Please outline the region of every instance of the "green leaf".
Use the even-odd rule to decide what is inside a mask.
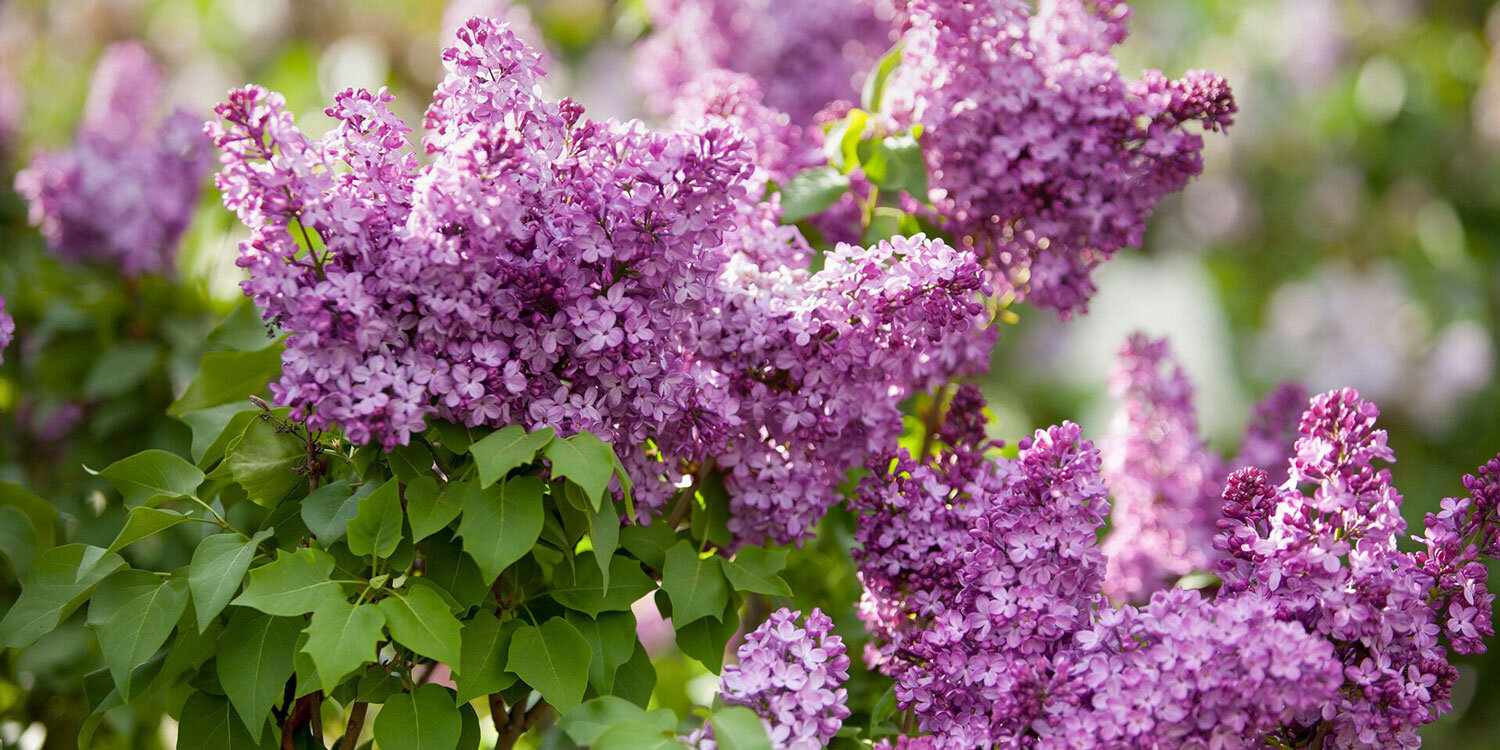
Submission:
[[[332,599],[343,600],[343,593],[339,585],[329,580],[336,561],[328,552],[310,548],[302,548],[291,554],[283,552],[272,562],[249,571],[249,582],[244,592],[230,602],[237,606],[250,607],[272,615],[285,616],[301,615],[313,611]]]
[[[307,479],[297,471],[306,461],[306,445],[294,435],[280,432],[269,420],[257,418],[250,421],[242,435],[230,448],[225,462],[236,483],[242,487],[251,501],[265,507],[273,507],[295,489],[305,485]]]
[[[461,701],[458,706],[461,719],[461,732],[457,750],[480,750],[482,738],[481,726],[477,713],[471,704]]]
[[[606,589],[610,582],[610,570],[611,560],[617,548],[621,529],[619,517],[613,502],[606,499],[602,508],[589,514],[589,534],[594,554],[603,575],[602,584]]]
[[[110,399],[124,395],[134,390],[144,381],[161,359],[162,347],[155,342],[145,341],[117,344],[105,350],[95,361],[83,385],[83,394],[90,399]]]
[[[397,482],[392,479],[358,501],[358,513],[347,523],[348,546],[351,552],[359,556],[373,555],[382,559],[390,557],[400,543],[403,535],[403,515]]]
[[[593,507],[598,510],[614,470],[614,453],[608,445],[590,432],[581,432],[564,440],[553,440],[545,446],[544,454],[551,464],[553,478],[565,477],[583,490]]]
[[[58,514],[57,509],[48,501],[26,490],[19,485],[9,482],[0,481],[0,506],[15,508],[23,512],[30,521],[39,549],[50,549],[55,543],[55,525]]]
[[[276,617],[242,608],[234,612],[222,637],[216,660],[217,675],[225,693],[254,738],[259,740],[266,718],[273,706],[280,703],[287,679],[293,675],[293,659],[296,643],[305,623],[301,618]]]
[[[600,694],[612,693],[615,673],[631,658],[637,643],[635,617],[629,612],[602,613],[596,619],[575,611],[568,611],[565,618],[589,641],[592,653],[589,670],[589,681]]]
[[[487,585],[492,584],[507,567],[525,555],[539,539],[543,523],[542,480],[532,475],[511,479],[493,490],[470,490],[461,498],[462,508],[459,531],[464,549],[478,564]]]
[[[591,746],[592,750],[681,750],[684,746],[680,741],[670,737],[657,726],[641,721],[625,721],[611,727],[599,735]]]
[[[345,677],[363,665],[376,659],[376,646],[380,640],[385,619],[380,610],[373,604],[352,605],[341,598],[326,600],[314,613],[307,627],[307,641],[300,650],[310,656],[320,684],[329,690],[341,683]]]
[[[650,567],[659,571],[665,565],[666,553],[678,540],[676,533],[664,521],[658,520],[648,526],[634,525],[623,528],[620,533],[620,544],[632,555]]]
[[[878,145],[875,152],[879,157],[867,160],[866,175],[870,180],[884,191],[894,193],[900,191],[906,192],[919,201],[925,203],[929,200],[927,167],[921,147],[916,137],[910,134],[898,134],[885,137]]]
[[[589,669],[590,645],[577,629],[562,618],[554,617],[540,626],[522,625],[512,636],[507,659],[508,669],[541,693],[545,699],[560,711],[567,712],[581,702],[587,683]]]
[[[721,708],[713,712],[708,720],[714,731],[714,737],[718,747],[724,750],[771,750],[772,746],[764,724],[758,715],[748,707],[735,705]]]
[[[643,646],[638,642],[630,659],[615,674],[613,691],[615,695],[642,707],[648,707],[657,682],[657,673],[648,653]],[[665,721],[668,726],[676,726],[676,717],[669,711],[661,711],[666,714]],[[653,710],[652,715],[660,713]],[[706,619],[700,622],[712,622]]]
[[[824,212],[846,194],[850,186],[849,177],[829,165],[804,170],[793,177],[781,189],[781,204],[783,211],[780,221],[784,224],[791,224]]]
[[[268,735],[261,743],[257,743],[235,715],[231,703],[224,698],[195,691],[182,707],[177,734],[176,750],[267,750],[274,744]]]
[[[824,154],[832,168],[842,175],[847,175],[860,164],[857,152],[858,145],[862,142],[864,130],[869,118],[869,113],[860,109],[852,109],[845,117],[832,125],[824,138]]]
[[[200,467],[210,466],[222,458],[230,443],[241,435],[251,420],[256,418],[261,411],[247,402],[236,402],[185,413],[177,418],[188,426],[192,433],[190,454]]]
[[[458,609],[466,609],[482,602],[490,588],[484,581],[477,565],[472,558],[463,553],[460,544],[445,535],[441,537],[429,539],[423,545],[425,569],[420,580],[433,584],[441,593],[451,598]]]
[[[787,549],[768,550],[760,547],[743,547],[737,551],[733,560],[719,557],[723,571],[733,587],[737,590],[775,596],[791,597],[792,593],[786,582],[777,574],[786,566]]]
[[[429,424],[436,443],[456,454],[463,454],[468,453],[472,445],[492,432],[487,428],[477,427],[473,428],[460,424],[434,419],[429,419]]]
[[[449,525],[459,514],[461,509],[459,493],[450,491],[451,484],[439,489],[435,478],[424,476],[406,485],[405,493],[407,518],[412,529],[414,541],[421,541]]]
[[[300,502],[300,514],[308,529],[325,545],[329,545],[345,536],[349,520],[355,517],[359,511],[360,501],[382,485],[378,482],[366,482],[355,487],[347,480],[339,480],[320,487]]]
[[[188,601],[187,583],[181,578],[163,578],[145,571],[123,570],[110,576],[102,582],[92,598],[87,622],[96,632],[105,661],[123,696],[128,699],[134,695],[131,686],[133,671],[148,660],[164,644],[184,612]]]
[[[720,547],[727,547],[733,540],[728,528],[729,506],[729,497],[721,475],[716,472],[709,474],[707,481],[700,484],[695,493],[691,510],[690,528],[694,539],[706,540]]]
[[[101,548],[79,544],[69,544],[43,551],[35,560],[31,577],[24,586],[18,599],[0,621],[0,646],[7,648],[25,648],[54,629],[86,599],[95,586],[107,576],[126,565],[122,558]]]
[[[481,609],[473,619],[463,624],[461,638],[461,652],[456,679],[459,700],[464,702],[483,696],[500,692],[515,682],[515,676],[506,670],[509,647],[513,635],[521,623],[513,619],[502,622],[492,613]]]
[[[417,688],[415,693],[405,693],[390,697],[374,720],[374,738],[379,747],[404,750],[455,750],[463,730],[461,716],[451,693],[440,685],[426,684]]]
[[[610,562],[611,582],[607,589],[603,587],[601,574],[597,566],[587,564],[572,566],[560,565],[554,574],[553,587],[548,593],[559,603],[571,609],[595,616],[604,611],[622,611],[630,609],[632,603],[656,589],[656,583],[643,572],[637,562],[625,556],[617,555]]]
[[[398,445],[386,454],[387,464],[403,485],[409,485],[419,477],[427,476],[432,472],[434,460],[430,449],[419,440],[414,440],[406,445]]]
[[[204,539],[194,551],[188,571],[188,580],[200,632],[204,631],[231,600],[243,580],[256,551],[258,544],[272,535],[272,529],[264,529],[248,540],[234,533],[215,534]]]
[[[529,434],[520,425],[511,425],[497,431],[472,444],[468,450],[477,465],[481,488],[487,488],[506,476],[510,471],[533,461],[538,451],[551,442],[554,434],[553,428],[545,427]]]
[[[407,589],[404,596],[398,595],[381,600],[378,605],[395,640],[419,654],[449,665],[459,664],[460,623],[452,614],[446,602],[430,588],[418,586]]]
[[[17,578],[23,581],[30,573],[31,566],[35,558],[38,545],[35,532],[29,519],[24,512],[15,507],[0,505],[0,552],[9,560]]]
[[[184,522],[192,521],[196,519],[168,509],[161,509],[144,505],[132,508],[127,515],[124,525],[108,549],[109,552],[116,552],[136,542]]]
[[[874,68],[867,77],[862,89],[861,102],[864,109],[873,112],[878,112],[882,111],[887,84],[890,76],[901,63],[904,43],[899,41],[879,59]]]
[[[677,645],[682,652],[697,660],[714,673],[721,673],[726,646],[739,628],[738,610],[739,604],[736,597],[731,597],[719,619],[709,617],[701,618],[689,624],[676,626]]]
[[[669,551],[663,571],[662,586],[671,600],[673,624],[679,628],[703,617],[717,617],[724,610],[729,593],[723,571],[714,559],[702,559],[690,542],[682,540]]]
[[[198,373],[185,392],[168,409],[168,416],[179,417],[186,413],[245,399],[249,396],[262,393],[270,380],[281,373],[281,346],[277,345],[256,351],[245,352],[235,351],[207,353],[201,360]]]
[[[231,313],[218,323],[208,336],[207,341],[211,346],[242,351],[259,351],[275,343],[278,337],[271,335],[258,307],[251,300],[242,300]]]
[[[128,508],[153,503],[153,499],[162,496],[169,498],[191,496],[206,477],[204,473],[191,463],[169,452],[152,449],[119,460],[98,472],[120,491]]]
[[[670,711],[659,710],[650,712],[622,698],[607,695],[591,699],[565,714],[558,722],[558,726],[578,745],[588,747],[597,742],[599,737],[615,725],[627,722],[635,722],[656,727],[662,732],[675,731],[677,721]]]

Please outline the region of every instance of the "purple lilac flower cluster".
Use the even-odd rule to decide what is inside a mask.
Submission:
[[[201,119],[180,110],[163,119],[157,116],[162,103],[163,74],[146,49],[136,43],[117,43],[106,50],[95,71],[83,118],[71,150],[41,154],[15,178],[16,191],[30,202],[30,222],[39,226],[49,246],[64,259],[112,264],[126,275],[168,272],[172,267],[179,242],[190,221],[205,176],[212,164],[209,144],[201,132]]]
[[[5,311],[6,303],[4,298],[0,297],[0,363],[3,363],[3,351],[10,344],[13,339],[15,331],[15,326],[14,319]]]
[[[1193,400],[1193,385],[1174,358],[1167,341],[1134,334],[1122,346],[1110,390],[1122,401],[1100,450],[1104,474],[1114,501],[1111,531],[1102,544],[1108,561],[1105,590],[1114,601],[1146,602],[1151,594],[1193,571],[1211,570],[1219,555],[1213,541],[1221,506],[1221,491],[1231,463],[1209,448],[1199,432]],[[1236,467],[1256,466],[1270,471],[1286,466],[1296,435],[1297,420],[1307,401],[1302,387],[1286,383],[1254,408]]]
[[[252,275],[245,287],[272,320],[290,333],[283,377],[273,392],[320,427],[337,423],[357,442],[405,443],[430,415],[468,424],[547,424],[569,433],[588,430],[619,443],[643,443],[651,426],[677,419],[697,388],[679,346],[680,332],[706,313],[705,299],[722,262],[718,250],[751,167],[747,142],[728,126],[693,133],[655,134],[636,123],[592,122],[573,101],[546,101],[538,90],[539,60],[504,24],[475,18],[442,53],[449,72],[425,115],[432,166],[422,170],[406,147],[409,128],[388,110],[389,94],[350,89],[328,111],[340,124],[320,141],[297,131],[280,96],[255,87],[235,92],[210,130],[224,153],[219,183],[227,203],[253,231],[238,261]]]
[[[861,577],[866,587],[862,612],[876,637],[870,659],[895,680],[898,704],[917,713],[924,736],[900,741],[897,747],[1151,747],[1168,746],[1249,747],[1254,736],[1316,711],[1337,687],[1339,670],[1328,645],[1294,624],[1276,622],[1273,610],[1258,600],[1210,601],[1191,591],[1159,592],[1145,607],[1112,608],[1103,594],[1105,560],[1095,540],[1109,506],[1097,453],[1076,424],[1066,423],[1022,440],[1017,458],[990,460],[978,454],[991,446],[960,441],[923,466],[904,458],[887,478],[866,483],[858,504],[868,511],[859,523]],[[937,566],[923,567],[939,549],[944,558]]]
[[[1448,661],[1448,647],[1461,654],[1484,650],[1483,638],[1492,635],[1492,603],[1482,559],[1497,556],[1497,506],[1500,502],[1500,462],[1492,461],[1464,480],[1469,497],[1444,500],[1441,513],[1427,515],[1421,550],[1413,555],[1397,548],[1406,528],[1388,468],[1376,468],[1376,462],[1395,460],[1384,430],[1375,428],[1379,411],[1350,388],[1316,396],[1303,416],[1288,481],[1277,488],[1259,469],[1244,469],[1232,475],[1224,492],[1224,516],[1216,545],[1229,556],[1218,564],[1225,597],[1263,597],[1273,604],[1278,620],[1297,623],[1330,642],[1343,669],[1341,690],[1322,705],[1321,714],[1296,730],[1328,737],[1335,747],[1419,747],[1416,729],[1448,711],[1457,671]]]
[[[944,379],[983,367],[992,339],[979,298],[987,282],[972,253],[920,236],[827,252],[821,270],[808,270],[812,252],[795,227],[779,226],[777,204],[756,202],[764,183],[806,158],[766,134],[790,124],[761,103],[753,84],[722,75],[726,90],[705,89],[696,113],[680,115],[688,130],[662,135],[632,123],[590,122],[575,103],[547,101],[539,91],[540,60],[500,23],[474,18],[443,54],[450,71],[427,113],[425,145],[434,162],[424,170],[405,149],[410,129],[390,112],[386,92],[346,91],[328,111],[340,124],[318,141],[297,131],[280,97],[255,87],[234,92],[209,130],[225,153],[218,180],[226,202],[252,230],[238,263],[251,272],[245,290],[290,337],[276,396],[320,428],[338,424],[354,442],[405,443],[431,416],[472,425],[552,426],[565,434],[588,430],[617,445],[647,508],[662,508],[688,475],[719,471],[731,493],[732,528],[741,539],[789,541],[805,536],[830,504],[845,472],[874,450],[889,452],[899,432],[899,400]]]
[[[997,270],[1003,290],[1064,315],[1082,311],[1093,292],[1092,270],[1122,247],[1139,245],[1154,204],[1201,172],[1203,139],[1188,123],[1216,132],[1231,124],[1235,108],[1227,83],[1218,76],[1196,70],[1174,81],[1153,70],[1134,83],[1121,78],[1110,50],[1124,39],[1129,8],[1123,1],[910,0],[903,61],[892,76],[888,93],[899,121],[925,127],[922,143],[931,171],[937,209],[948,221],[946,229],[961,237]]]
[[[802,613],[781,607],[748,636],[737,652],[738,663],[725,667],[718,687],[725,702],[749,707],[762,718],[775,750],[816,750],[827,746],[848,716],[846,683],[850,661],[841,637],[832,634],[833,620],[814,607],[800,627],[797,622]],[[710,728],[689,739],[702,750],[715,750]]]
[[[727,69],[747,74],[764,86],[767,102],[799,123],[811,123],[814,114],[832,102],[857,98],[860,83],[876,59],[894,43],[899,26],[898,8],[905,0],[646,0],[646,12],[653,31],[636,49],[631,73],[636,87],[646,98],[649,106],[661,113],[671,112],[682,88],[706,70]]]

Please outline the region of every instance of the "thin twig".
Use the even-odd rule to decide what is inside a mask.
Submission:
[[[946,398],[950,385],[945,383],[935,391],[924,424],[925,430],[919,455],[916,457],[919,463],[925,462],[934,445],[937,432],[941,428],[943,420],[943,403]]]

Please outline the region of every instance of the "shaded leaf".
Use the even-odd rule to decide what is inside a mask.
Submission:
[[[476,462],[481,487],[487,488],[506,476],[510,471],[533,461],[538,451],[551,442],[554,434],[553,428],[545,427],[529,434],[520,425],[511,425],[492,433],[471,445],[468,450]]]
[[[615,460],[613,452],[609,445],[591,433],[581,432],[564,440],[553,440],[546,445],[544,453],[551,464],[552,477],[565,477],[583,490],[593,508],[599,509],[610,479],[614,472]]]
[[[131,509],[128,513],[123,527],[109,547],[107,551],[116,552],[136,542],[184,522],[198,520],[175,511],[142,505]]]
[[[281,373],[281,346],[277,345],[254,351],[242,352],[236,351],[206,353],[200,362],[198,373],[187,389],[168,409],[168,416],[179,417],[185,413],[237,401],[244,401],[248,396],[262,393],[271,379]]]
[[[394,639],[419,654],[451,666],[459,663],[460,623],[453,616],[446,602],[431,589],[424,586],[416,586],[408,589],[404,595],[396,595],[379,601],[378,606]]]
[[[629,611],[602,613],[596,618],[574,611],[568,611],[565,616],[568,622],[576,628],[590,644],[592,655],[589,668],[589,681],[600,694],[612,693],[615,674],[631,657],[637,643],[635,618]]]
[[[272,530],[266,529],[259,532],[249,541],[234,533],[222,533],[205,538],[194,551],[188,570],[188,583],[200,632],[206,630],[209,624],[228,604],[242,582],[253,558],[258,544],[272,535]]]
[[[422,476],[407,485],[405,491],[407,519],[411,527],[414,541],[420,541],[445,528],[459,515],[461,507],[459,494],[450,491],[451,485],[439,488],[435,479],[428,476]]]
[[[727,578],[736,590],[775,596],[790,597],[792,593],[788,585],[778,574],[785,566],[788,552],[784,549],[768,550],[761,547],[742,547],[737,551],[733,560],[717,557]]]
[[[221,640],[215,663],[220,685],[253,737],[258,740],[271,708],[281,700],[287,679],[293,675],[293,659],[296,643],[305,623],[301,618],[275,617],[241,607],[232,615]]]
[[[204,473],[193,464],[169,452],[153,449],[138,453],[115,462],[98,472],[120,491],[128,508],[151,503],[156,497],[176,498],[192,495],[205,478]]]
[[[691,543],[683,540],[668,551],[662,579],[662,588],[671,599],[673,624],[679,628],[703,617],[718,617],[725,608],[729,592],[723,571],[714,559],[702,559]]]
[[[375,605],[368,604],[352,605],[341,598],[326,599],[314,613],[307,627],[307,640],[300,650],[308,655],[315,669],[319,684],[326,690],[338,685],[344,678],[364,664],[376,660],[376,645],[380,641],[385,618]]]
[[[22,589],[20,596],[0,621],[0,646],[7,648],[23,648],[29,646],[43,635],[53,630],[86,599],[95,586],[107,576],[125,566],[125,561],[118,555],[97,547],[78,544],[68,544],[42,552],[35,560],[31,577]]]
[[[134,670],[150,659],[166,641],[185,610],[189,598],[186,583],[182,578],[164,578],[146,571],[124,570],[107,577],[92,596],[88,616],[88,625],[96,632],[105,661],[122,695],[128,699],[133,696],[132,681]]]
[[[249,570],[249,582],[244,592],[230,602],[238,606],[251,607],[272,615],[287,616],[299,615],[314,611],[330,599],[343,599],[341,587],[329,579],[335,565],[333,556],[322,550],[302,548],[291,554],[282,551],[274,562]]]
[[[458,699],[465,702],[482,696],[499,692],[515,682],[515,676],[507,671],[507,660],[511,638],[521,622],[513,619],[502,622],[492,613],[481,609],[473,619],[463,624],[461,638],[461,652],[456,679]]]
[[[276,426],[266,419],[256,418],[248,423],[242,435],[229,448],[225,463],[234,479],[244,490],[251,501],[265,507],[273,507],[295,489],[306,484],[306,477],[296,471],[306,462],[306,447],[302,440],[290,434],[278,432]]]
[[[418,687],[414,693],[405,693],[392,696],[384,705],[375,719],[373,728],[375,740],[381,748],[408,750],[454,750],[458,745],[462,732],[462,720],[453,696],[446,688],[431,683]]]
[[[403,537],[403,514],[397,481],[387,482],[359,500],[357,513],[347,524],[347,541],[350,551],[359,556],[373,555],[382,559],[389,558],[396,550]]]
[[[569,711],[581,702],[588,679],[590,647],[584,636],[564,619],[555,617],[539,626],[521,625],[512,637],[508,653],[508,669],[541,693],[546,700],[561,711]]]
[[[611,561],[611,581],[607,588],[603,587],[602,578],[597,566],[589,564],[578,565],[574,567],[560,566],[554,574],[553,587],[549,594],[559,603],[569,608],[594,616],[604,611],[622,611],[630,609],[632,603],[656,589],[656,583],[642,571],[638,563],[628,557],[617,555]]]
[[[536,476],[514,478],[491,490],[472,489],[463,495],[459,532],[464,550],[478,563],[487,585],[493,583],[507,567],[525,555],[539,539],[543,523],[542,480]]]

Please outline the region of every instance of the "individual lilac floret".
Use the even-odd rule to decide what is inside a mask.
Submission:
[[[1083,310],[1094,289],[1092,270],[1122,247],[1140,245],[1150,212],[1161,197],[1178,190],[1202,169],[1203,138],[1188,122],[1214,132],[1230,125],[1235,109],[1228,85],[1219,77],[1195,70],[1176,82],[1152,70],[1134,83],[1121,78],[1110,50],[1124,38],[1129,8],[1124,2],[989,0],[910,0],[903,61],[893,74],[887,94],[901,123],[924,125],[922,144],[931,171],[934,201],[949,230],[974,247],[997,273],[1000,289],[1065,316]]]
[[[737,651],[738,663],[725,667],[718,687],[725,702],[749,707],[761,717],[776,750],[816,750],[827,746],[850,713],[846,705],[848,696],[845,684],[850,663],[841,636],[832,635],[833,621],[816,608],[810,611],[803,627],[797,624],[802,612],[781,608],[749,635]]]
[[[707,315],[707,296],[724,260],[721,245],[751,169],[746,140],[725,124],[693,133],[656,133],[636,123],[592,122],[572,101],[552,102],[539,92],[540,58],[501,23],[475,18],[460,29],[442,56],[449,70],[425,116],[432,166],[422,169],[407,148],[409,128],[389,111],[389,93],[346,90],[328,111],[339,125],[318,141],[297,131],[281,97],[253,87],[233,93],[211,130],[224,153],[219,183],[226,203],[253,230],[238,262],[251,273],[245,287],[272,321],[291,334],[275,396],[319,428],[338,425],[357,443],[403,444],[433,416],[470,425],[552,426],[564,434],[587,430],[620,445],[641,445],[656,426],[681,418],[697,397],[698,386],[681,345],[688,331]]]
[[[14,337],[15,329],[15,324],[13,319],[6,311],[6,303],[4,298],[0,296],[0,363],[4,362],[3,353],[4,349],[9,346]]]
[[[1200,434],[1193,402],[1193,387],[1165,341],[1135,334],[1121,347],[1119,364],[1111,381],[1111,392],[1122,401],[1101,450],[1104,475],[1111,489],[1114,503],[1110,532],[1101,547],[1109,562],[1105,590],[1114,601],[1144,602],[1155,591],[1165,587],[1189,572],[1209,569],[1217,556],[1212,543],[1221,504],[1222,462],[1206,445]]]
[[[704,71],[723,68],[747,74],[764,88],[768,105],[788,113],[796,124],[810,124],[814,114],[836,100],[857,99],[865,74],[895,40],[899,2],[892,0],[647,0],[644,7],[653,32],[636,47],[631,77],[651,108],[660,113],[670,113],[683,87]]]
[[[446,36],[463,27],[471,17],[488,17],[505,22],[517,37],[534,49],[544,49],[542,36],[533,21],[530,10],[526,4],[517,0],[449,0],[443,12],[440,32]]]
[[[96,68],[84,113],[72,150],[39,154],[16,178],[16,191],[30,202],[30,223],[39,226],[51,250],[69,260],[112,264],[128,276],[171,270],[179,243],[195,209],[204,177],[212,164],[208,140],[201,134],[201,119],[179,110],[164,119],[157,116],[162,104],[163,75],[144,47],[136,43],[118,43],[107,49]]]
[[[1417,729],[1451,710],[1450,699],[1458,671],[1448,662],[1448,647],[1462,654],[1483,649],[1482,638],[1492,634],[1491,602],[1481,558],[1496,555],[1496,477],[1500,464],[1492,461],[1464,482],[1470,497],[1443,501],[1443,511],[1427,517],[1423,551],[1411,555],[1397,548],[1406,528],[1389,472],[1375,463],[1394,460],[1385,431],[1376,428],[1377,409],[1350,388],[1314,396],[1302,419],[1288,483],[1275,488],[1262,470],[1248,469],[1233,474],[1225,491],[1223,529],[1216,544],[1230,556],[1219,564],[1224,596],[1264,597],[1275,603],[1278,620],[1301,623],[1331,643],[1339,660],[1346,665],[1339,695],[1323,705],[1321,713],[1285,730],[1285,737],[1327,735],[1332,747],[1419,747]]]

